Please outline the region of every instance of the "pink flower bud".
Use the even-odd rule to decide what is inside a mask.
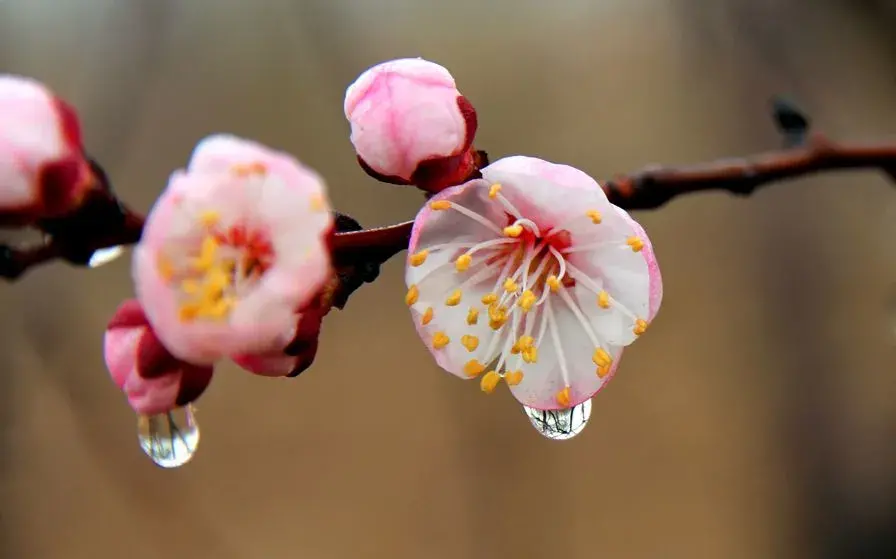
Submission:
[[[83,154],[79,122],[74,110],[40,83],[28,78],[0,74],[0,225],[25,225],[43,218],[59,217],[75,210],[94,183],[89,165]]]
[[[477,117],[474,108],[459,92],[450,73],[440,65],[419,58],[394,60],[377,65],[364,72],[346,91],[344,112],[351,125],[351,138],[361,165],[367,173],[381,181],[396,184],[413,184],[433,193],[446,187],[464,182],[476,171],[477,158],[472,146],[477,127]]]
[[[164,413],[192,402],[202,394],[211,381],[213,370],[211,366],[198,366],[179,360],[170,354],[154,334],[138,301],[132,299],[124,302],[118,309],[108,325],[104,340],[104,355],[107,367],[114,382],[126,394],[129,403],[136,413],[147,416]]]
[[[137,295],[157,336],[175,357],[197,364],[211,364],[223,357],[268,350],[284,333],[295,327],[296,312],[310,301],[331,276],[328,238],[334,224],[320,176],[288,155],[246,140],[225,136],[212,136],[199,143],[186,170],[175,172],[147,218],[142,237],[134,252],[133,273]]]

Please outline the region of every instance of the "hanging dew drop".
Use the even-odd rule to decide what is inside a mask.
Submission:
[[[189,462],[195,454],[200,436],[199,428],[192,405],[175,409],[167,413],[150,416],[138,416],[138,440],[141,448],[155,464],[163,468],[177,468]]]
[[[88,262],[88,267],[93,268],[97,268],[113,261],[120,257],[124,252],[124,247],[122,245],[99,249],[94,251]]]
[[[560,410],[540,410],[524,406],[524,410],[532,425],[541,435],[553,440],[568,440],[581,433],[587,424],[591,414],[591,399],[586,401],[571,408]]]

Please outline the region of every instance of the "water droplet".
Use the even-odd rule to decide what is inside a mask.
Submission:
[[[524,410],[534,428],[545,437],[555,440],[568,440],[581,433],[587,424],[591,414],[591,399],[586,401],[571,408],[560,410],[540,410],[524,406]]]
[[[88,262],[88,267],[95,268],[105,265],[115,260],[123,254],[125,249],[122,245],[99,249],[94,251]]]
[[[200,433],[193,408],[188,405],[163,414],[138,417],[138,440],[142,450],[159,466],[165,468],[177,468],[189,462],[193,457],[199,442]]]

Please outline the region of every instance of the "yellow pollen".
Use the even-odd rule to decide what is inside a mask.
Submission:
[[[556,276],[552,275],[546,279],[546,283],[550,289],[554,293],[558,292],[561,285],[560,280]]]
[[[467,324],[472,326],[477,324],[478,322],[479,310],[473,307],[471,307],[468,312],[466,319]]]
[[[531,364],[537,362],[537,348],[534,346],[522,349],[522,357],[525,362]]]
[[[409,262],[411,266],[416,267],[422,265],[426,260],[428,256],[428,250],[422,250],[414,254],[409,257]]]
[[[597,302],[599,307],[606,309],[610,308],[610,301],[609,294],[605,290],[601,290],[598,294]]]
[[[185,322],[190,322],[194,320],[199,316],[201,309],[201,303],[194,302],[181,305],[178,310],[178,316],[180,321]]]
[[[311,210],[315,212],[322,212],[326,210],[326,204],[323,195],[319,194],[316,194],[311,197],[310,206]]]
[[[586,215],[591,219],[594,224],[599,224],[602,222],[602,218],[601,213],[597,210],[591,209],[586,212]]]
[[[439,201],[434,201],[429,204],[431,209],[437,211],[451,209],[451,202],[444,200],[437,200]]]
[[[522,293],[517,304],[523,309],[524,313],[530,311],[537,301],[537,297],[531,290],[527,290]]]
[[[513,293],[517,291],[519,287],[517,283],[513,279],[508,277],[505,281],[503,285],[504,289],[507,293]]]
[[[476,359],[472,359],[464,365],[464,372],[468,377],[472,378],[477,376],[484,372],[486,367]]]
[[[564,408],[570,407],[571,402],[570,387],[568,386],[563,389],[557,393],[555,397],[558,404]]]
[[[204,227],[209,228],[213,227],[219,223],[220,219],[220,213],[214,210],[206,210],[200,214],[199,219],[200,222]]]
[[[599,366],[597,369],[597,376],[602,379],[606,377],[610,373],[611,369],[610,365],[605,365],[603,366]]]
[[[485,305],[490,305],[496,302],[497,302],[498,298],[496,294],[492,293],[490,293],[482,297],[481,302]]]
[[[157,265],[158,271],[161,277],[166,281],[171,281],[175,275],[174,266],[170,259],[164,256],[159,255],[157,259]]]
[[[503,229],[503,234],[508,237],[515,238],[519,237],[523,231],[523,227],[518,224],[516,225],[508,226]]]
[[[443,332],[436,332],[432,338],[432,342],[434,349],[441,349],[448,345],[451,339]]]
[[[193,260],[193,267],[200,272],[206,272],[214,266],[219,244],[213,236],[206,236],[201,244],[199,256]]]
[[[506,383],[510,386],[514,386],[518,385],[522,381],[524,376],[522,371],[518,370],[516,371],[509,371],[504,374],[504,378]]]
[[[480,385],[481,390],[487,394],[490,394],[494,391],[501,379],[501,376],[495,371],[493,370],[488,372],[481,378]]]
[[[223,297],[213,302],[206,303],[202,308],[200,312],[200,315],[207,318],[221,319],[228,315],[235,305],[235,301],[233,298]]]
[[[639,252],[643,249],[644,245],[643,240],[636,236],[631,236],[626,240],[626,244],[631,247],[634,252]]]
[[[461,343],[470,353],[476,350],[479,344],[479,340],[476,336],[470,335],[463,335],[461,339]]]
[[[643,334],[646,330],[648,326],[648,322],[643,319],[637,319],[634,326],[633,331],[634,334],[639,336]]]
[[[456,259],[455,264],[456,270],[460,272],[466,271],[470,266],[472,262],[472,256],[468,254],[463,254]]]
[[[507,320],[506,316],[501,318],[495,319],[490,319],[489,324],[490,328],[496,331],[503,327],[506,323],[508,319]]]
[[[419,290],[416,284],[412,284],[409,288],[407,292],[405,297],[405,301],[406,305],[411,306],[415,304],[418,300],[419,296]]]
[[[235,174],[241,176],[248,176],[254,174],[265,174],[267,171],[267,166],[260,162],[255,162],[247,164],[236,164],[231,167],[231,171]]]
[[[491,184],[488,195],[490,199],[495,199],[499,193],[502,187],[500,183],[496,183],[492,185]]]
[[[460,303],[462,296],[461,290],[456,290],[446,299],[445,304],[448,306],[456,306]]]
[[[524,335],[519,338],[518,343],[521,349],[526,349],[534,346],[534,338],[528,335]]]
[[[185,279],[181,284],[181,290],[185,293],[189,295],[193,295],[198,294],[201,288],[201,285],[198,280],[192,279]]]
[[[428,307],[425,311],[421,319],[421,324],[425,326],[430,323],[434,315],[434,311],[432,307]]]
[[[601,348],[597,348],[593,355],[593,362],[600,367],[601,366],[608,366],[612,363],[612,359],[610,355],[605,350]]]

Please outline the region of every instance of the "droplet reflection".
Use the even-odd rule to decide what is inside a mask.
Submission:
[[[177,468],[189,462],[195,454],[200,435],[199,429],[192,406],[181,407],[164,414],[138,417],[138,440],[142,450],[159,466],[165,468]]]
[[[524,406],[524,410],[534,428],[545,437],[555,440],[568,440],[579,434],[586,426],[591,414],[591,399],[569,409],[557,410],[540,410]]]
[[[88,267],[95,268],[105,265],[115,260],[124,253],[124,247],[119,245],[100,249],[94,251],[88,262]]]

